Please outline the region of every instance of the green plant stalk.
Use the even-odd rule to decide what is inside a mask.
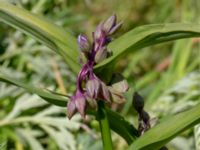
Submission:
[[[101,133],[103,144],[104,150],[112,150],[113,148],[111,136],[111,132],[110,130],[108,118],[104,103],[101,101],[99,101],[98,105],[97,120],[99,121],[100,129],[101,129]]]

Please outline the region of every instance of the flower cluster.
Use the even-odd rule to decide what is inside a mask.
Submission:
[[[121,23],[116,24],[116,17],[117,16],[113,15],[105,21],[100,23],[97,27],[95,32],[93,32],[93,43],[90,43],[87,37],[83,35],[79,35],[78,39],[78,43],[80,50],[80,62],[83,64],[77,78],[77,88],[75,94],[71,98],[67,105],[68,110],[67,114],[69,119],[78,111],[84,119],[85,115],[85,111],[88,103],[90,107],[97,109],[97,100],[103,100],[108,103],[113,101],[118,103],[124,101],[123,93],[128,90],[128,86],[127,81],[123,80],[121,76],[117,74],[113,76],[112,83],[114,83],[108,86],[96,76],[93,70],[94,65],[104,60],[109,56],[109,52],[106,47],[111,40],[112,40],[111,36],[121,27]]]

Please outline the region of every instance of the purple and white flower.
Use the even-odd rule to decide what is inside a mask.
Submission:
[[[108,54],[107,47],[106,47],[111,41],[111,37],[110,37],[117,29],[121,27],[121,23],[117,24],[116,22],[117,20],[116,15],[113,15],[105,21],[100,23],[97,27],[95,32],[93,32],[93,42],[91,45],[88,39],[85,35],[79,35],[78,38],[78,43],[80,50],[81,62],[84,63],[78,75],[77,80],[77,88],[75,94],[73,95],[68,103],[67,110],[68,108],[67,114],[69,119],[71,119],[74,114],[78,111],[84,119],[85,115],[85,111],[88,103],[90,107],[97,109],[97,100],[103,100],[108,103],[112,102],[113,97],[121,98],[124,99],[122,95],[122,93],[117,94],[113,92],[113,88],[111,91],[109,86],[108,86],[96,76],[93,70],[94,65],[95,65],[100,62],[107,58]],[[84,60],[82,59],[86,59],[86,63]]]

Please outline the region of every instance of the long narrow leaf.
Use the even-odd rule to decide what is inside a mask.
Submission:
[[[163,121],[159,124],[148,131],[141,137],[139,138],[133,143],[131,145],[129,148],[129,150],[156,150],[160,148],[175,137],[183,131],[188,129],[199,123],[200,123],[200,104],[198,104],[198,105],[191,109],[187,111],[181,113],[174,116],[172,116]]]
[[[53,94],[47,91],[47,90],[36,88],[35,87],[24,83],[15,79],[9,77],[1,73],[0,74],[0,81],[1,81],[15,85],[22,88],[31,93],[37,94],[37,95],[41,97],[45,100],[49,102],[54,104],[55,105],[62,106],[66,106],[68,98],[68,97],[61,96],[56,94]]]
[[[162,24],[146,25],[138,27],[126,33],[117,39],[110,43],[111,44],[107,47],[113,52],[113,55],[95,67],[97,72],[98,71],[102,69],[106,67],[105,66],[111,63],[117,59],[118,58],[123,56],[128,53],[128,52],[133,51],[149,46],[165,42],[179,39],[195,37],[199,37],[200,35],[200,24],[194,24],[174,23],[170,23],[168,24]]]
[[[61,55],[66,61],[74,72],[76,72],[79,70],[79,66],[77,62],[78,53],[75,38],[68,33],[60,27],[52,23],[46,19],[40,16],[38,16],[27,11],[21,8],[19,8],[11,4],[4,2],[0,2],[0,21],[2,21],[10,25],[15,28],[19,29],[25,33],[30,35],[50,48]]]

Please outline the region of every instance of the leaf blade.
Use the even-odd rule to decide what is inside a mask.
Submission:
[[[128,149],[131,150],[152,150],[161,148],[164,145],[180,133],[185,130],[188,129],[196,124],[198,124],[200,121],[200,104],[198,104],[198,105],[191,109],[168,118],[164,121],[159,124],[148,131],[141,137],[137,139],[134,143],[132,143]]]
[[[43,89],[35,88],[34,86],[30,85],[28,85],[24,83],[21,81],[17,80],[13,78],[11,78],[1,73],[0,74],[0,81],[15,85],[16,86],[20,87],[31,93],[37,94],[39,96],[48,102],[58,106],[62,106],[65,107],[68,99],[67,97],[59,96],[61,95],[53,94],[48,92]]]
[[[112,42],[108,45],[108,49],[112,49],[113,55],[96,66],[95,67],[95,71],[101,70],[103,68],[115,61],[129,52],[133,51],[149,46],[165,42],[179,39],[195,37],[199,37],[200,35],[200,26],[199,24],[195,24],[175,23],[170,23],[166,24],[158,24],[146,25],[138,27],[126,33]]]

